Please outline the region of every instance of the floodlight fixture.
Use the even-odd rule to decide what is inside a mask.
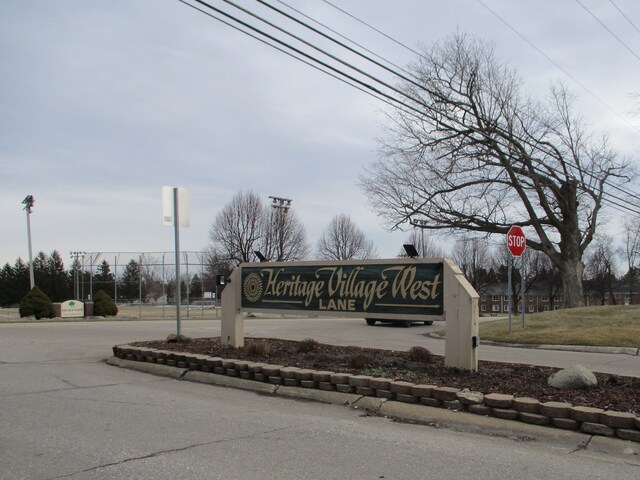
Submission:
[[[291,208],[292,200],[287,198],[273,196],[269,196],[269,197],[272,201],[272,205],[271,203],[272,208],[274,208],[286,211]]]
[[[419,256],[418,252],[413,244],[404,244],[403,247],[405,251],[410,258],[415,258]]]
[[[31,210],[35,202],[33,195],[27,195],[23,201],[21,203],[25,205],[24,210],[27,210],[28,213],[31,213]]]
[[[259,251],[253,251],[254,255],[258,258],[260,262],[266,262],[267,260],[267,258]]]

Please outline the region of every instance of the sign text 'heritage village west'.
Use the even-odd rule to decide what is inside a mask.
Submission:
[[[443,314],[443,263],[389,264],[374,264],[271,266],[243,267],[242,272],[242,308],[249,309],[307,310],[374,313],[394,313],[437,316]]]

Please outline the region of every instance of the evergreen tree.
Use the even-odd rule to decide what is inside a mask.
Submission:
[[[76,256],[73,260],[67,275],[67,280],[71,293],[71,298],[80,298],[79,290],[78,285],[80,281],[80,276],[81,264],[78,258]]]
[[[19,303],[22,298],[30,291],[30,277],[29,266],[20,258],[18,258],[15,263],[13,268],[14,276],[14,295],[12,303]]]
[[[202,283],[199,276],[195,274],[190,283],[189,291],[189,295],[191,300],[195,299],[199,299],[203,297],[203,292]]]
[[[54,312],[52,303],[50,299],[39,287],[35,286],[32,290],[27,293],[21,301],[19,309],[20,317],[24,317],[35,316],[36,319],[47,318],[53,318]]]
[[[125,298],[131,301],[136,301],[139,297],[139,293],[141,278],[141,270],[139,265],[133,258],[126,266],[119,284],[119,297]],[[142,297],[144,300],[146,293],[145,285],[142,285]]]
[[[94,315],[99,316],[114,316],[118,314],[118,309],[116,305],[110,296],[103,290],[99,290],[94,296]]]
[[[44,292],[50,295],[49,280],[46,276],[46,268],[47,258],[44,252],[40,251],[33,260],[34,280],[36,285]]]
[[[181,280],[180,286],[181,290],[181,300],[184,301],[187,299],[187,288],[186,284],[184,280]]]
[[[45,284],[47,289],[42,288],[49,296],[53,302],[62,302],[68,299],[72,298],[72,283],[71,286],[67,274],[64,268],[64,264],[60,254],[57,250],[54,250],[46,261],[45,270]]]
[[[105,259],[97,266],[97,272],[94,277],[94,282],[95,288],[102,290],[106,292],[114,292],[114,288],[115,280],[113,275],[110,270],[110,265]]]
[[[16,296],[15,293],[15,274],[12,266],[7,262],[0,271],[0,306],[7,307],[17,303],[15,300]]]

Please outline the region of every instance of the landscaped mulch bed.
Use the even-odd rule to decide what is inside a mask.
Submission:
[[[219,337],[194,339],[187,342],[149,341],[135,344],[156,349],[176,351],[303,368],[384,377],[421,384],[432,384],[481,392],[485,394],[494,393],[510,394],[516,397],[531,397],[543,402],[551,401],[564,402],[577,406],[588,406],[640,415],[640,378],[597,373],[598,386],[588,390],[562,391],[547,385],[547,378],[559,369],[527,365],[480,361],[478,371],[474,373],[444,366],[444,357],[431,354],[424,349],[415,348],[410,352],[321,344],[313,340],[297,341],[268,338],[245,338],[245,347],[236,349],[221,346]]]

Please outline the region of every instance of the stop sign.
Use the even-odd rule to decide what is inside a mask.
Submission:
[[[526,238],[522,229],[520,226],[513,225],[509,230],[507,234],[507,246],[512,255],[516,257],[520,257],[524,253],[526,246]]]

